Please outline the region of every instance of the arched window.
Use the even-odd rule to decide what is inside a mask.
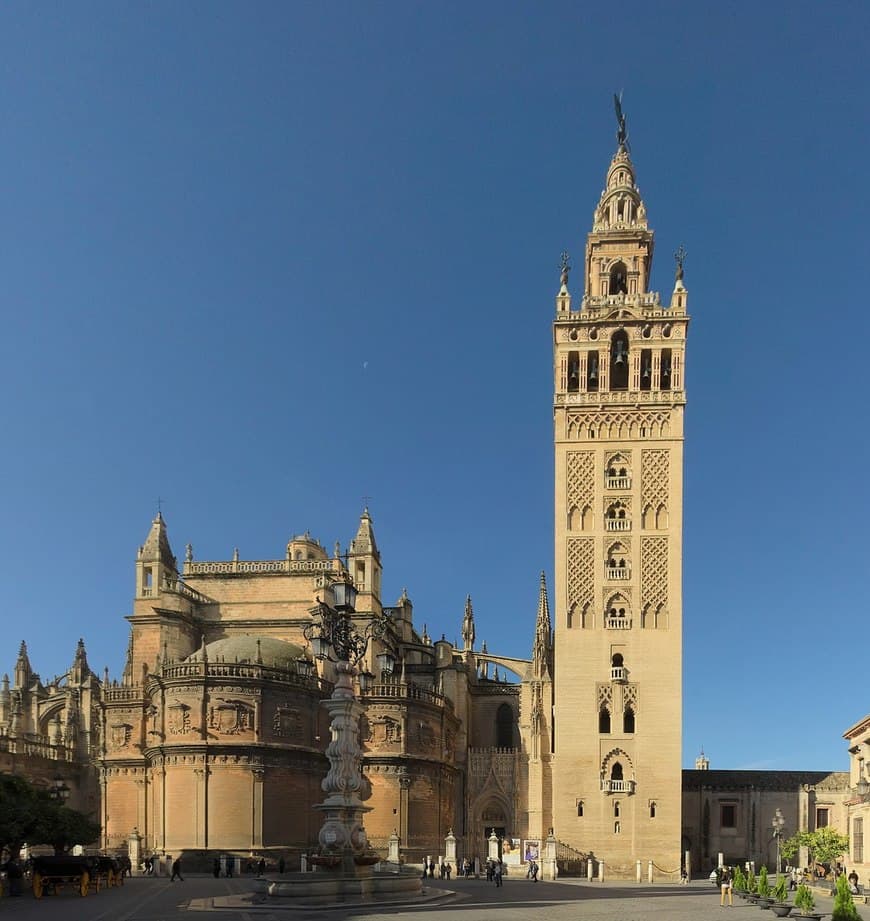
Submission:
[[[649,817],[653,820],[656,816],[656,802],[650,802],[649,807]]]
[[[626,294],[628,290],[627,283],[627,269],[624,262],[619,261],[612,266],[610,273],[608,294],[612,295],[619,294]]]
[[[567,379],[567,388],[568,392],[577,392],[580,388],[580,381],[579,370],[580,366],[579,353],[575,351],[568,352]]]
[[[615,332],[611,338],[610,359],[610,391],[628,390],[629,368],[629,350],[628,337],[625,330],[620,329]]]
[[[619,818],[621,814],[620,802],[618,800],[613,802],[613,813],[615,818]]]
[[[577,817],[583,817],[584,813],[584,804],[582,800],[577,800]]]
[[[599,712],[599,733],[604,734],[609,734],[611,731],[611,720],[610,713],[607,707],[602,707]]]
[[[635,732],[635,713],[631,706],[626,706],[623,716],[623,729],[626,734],[633,733]]]
[[[615,760],[611,768],[610,780],[621,781],[624,779],[623,774],[623,768],[621,762]],[[618,808],[618,801],[615,806]]]
[[[512,708],[507,704],[503,704],[498,707],[496,718],[496,746],[499,748],[510,749],[514,747],[514,717]]]
[[[587,354],[586,379],[586,387],[587,391],[593,392],[598,390],[599,366],[598,351],[589,351]]]

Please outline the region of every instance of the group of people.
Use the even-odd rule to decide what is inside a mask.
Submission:
[[[486,877],[487,881],[495,882],[496,887],[502,886],[504,871],[504,865],[501,860],[491,858],[487,860],[485,867],[486,871]]]

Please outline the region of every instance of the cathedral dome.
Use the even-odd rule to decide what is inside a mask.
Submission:
[[[211,642],[204,647],[205,657],[212,662],[260,663],[269,667],[292,668],[297,659],[304,657],[304,649],[298,645],[272,637],[265,636],[235,635]],[[202,647],[188,657],[187,662],[196,662],[204,660]]]

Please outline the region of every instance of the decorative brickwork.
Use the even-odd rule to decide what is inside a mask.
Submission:
[[[583,611],[591,611],[594,601],[594,538],[571,538],[568,542],[568,585],[567,610],[573,613],[573,626],[591,626],[583,621]]]
[[[641,557],[643,626],[648,628],[665,626],[664,619],[668,604],[668,537],[643,537],[641,544]]]

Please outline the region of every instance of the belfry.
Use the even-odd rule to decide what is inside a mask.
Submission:
[[[649,288],[655,239],[636,180],[619,99],[617,145],[586,242],[582,299],[574,308],[568,283],[570,266],[565,254],[554,325],[555,566],[555,640],[552,821],[560,841],[608,859],[611,875],[633,875],[638,861],[670,871],[679,868],[681,831],[681,715],[682,623],[681,596],[683,424],[687,293],[682,276],[683,249],[678,252],[676,280],[669,305]]]

